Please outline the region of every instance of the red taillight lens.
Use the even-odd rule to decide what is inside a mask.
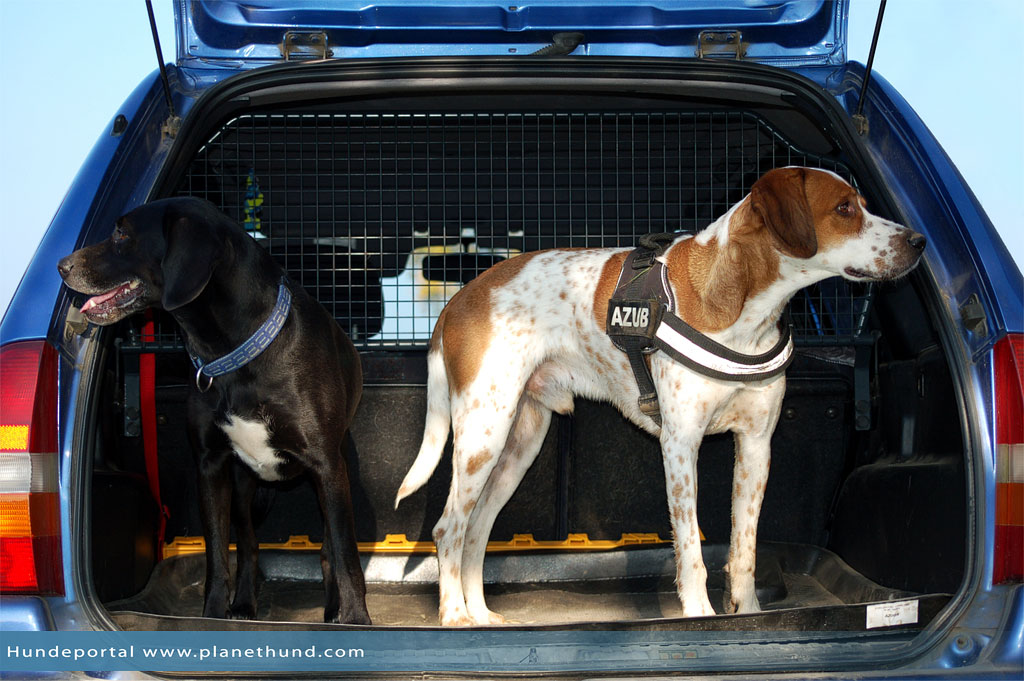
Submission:
[[[1010,334],[995,345],[993,350],[994,392],[996,415],[996,511],[993,583],[1020,581],[1024,578],[1024,334]]]
[[[63,586],[60,545],[59,502],[57,476],[57,358],[56,351],[43,341],[23,341],[0,347],[0,594],[63,594]]]

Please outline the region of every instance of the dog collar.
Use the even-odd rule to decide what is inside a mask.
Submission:
[[[283,281],[279,286],[277,301],[269,316],[253,334],[237,348],[230,353],[215,360],[205,363],[196,355],[189,353],[193,364],[197,368],[196,384],[200,391],[204,392],[209,389],[215,377],[235,371],[251,361],[269,347],[281,330],[290,312],[292,295]],[[205,375],[208,379],[204,387],[202,379]]]

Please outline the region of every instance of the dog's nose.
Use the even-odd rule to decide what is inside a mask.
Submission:
[[[907,239],[908,244],[915,249],[920,251],[925,248],[927,241],[925,236],[916,232],[912,232]]]
[[[65,257],[60,260],[57,265],[58,270],[62,278],[66,278],[71,272],[73,268],[73,264],[71,262],[69,257]]]

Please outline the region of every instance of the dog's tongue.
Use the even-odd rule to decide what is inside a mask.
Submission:
[[[84,313],[93,308],[112,298],[125,287],[121,286],[107,292],[91,298],[81,307],[80,312]]]

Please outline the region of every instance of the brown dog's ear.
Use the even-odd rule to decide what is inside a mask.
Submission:
[[[164,281],[162,299],[162,307],[166,310],[173,310],[193,301],[206,287],[221,256],[221,251],[210,238],[200,238],[200,230],[209,229],[187,216],[170,217],[165,227],[165,241],[166,247],[162,263]]]
[[[805,171],[801,168],[783,168],[770,171],[759,179],[751,188],[751,201],[753,210],[762,220],[765,226],[775,237],[785,253],[800,258],[809,258],[817,252],[817,241],[811,207],[805,193]]]

